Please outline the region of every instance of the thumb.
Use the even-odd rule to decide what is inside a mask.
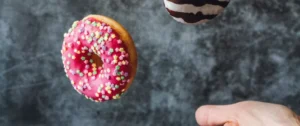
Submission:
[[[232,117],[232,113],[234,113],[234,110],[232,109],[227,105],[222,106],[210,105],[205,105],[207,106],[203,106],[199,108],[198,108],[195,114],[197,123],[200,125],[223,125],[228,122],[234,122],[231,117]],[[234,123],[229,123],[225,126],[235,126]]]
[[[225,123],[224,126],[238,126],[238,124],[234,122],[227,122],[229,123]]]

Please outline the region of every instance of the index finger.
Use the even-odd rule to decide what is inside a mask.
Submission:
[[[233,110],[227,106],[223,106],[209,105],[205,105],[207,106],[203,106],[199,108],[198,108],[195,114],[197,123],[200,125],[223,125],[228,122],[232,122],[232,115],[231,115],[234,110]]]

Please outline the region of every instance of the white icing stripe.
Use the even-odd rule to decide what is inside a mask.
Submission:
[[[207,15],[216,15],[222,12],[224,8],[218,5],[205,4],[205,5],[198,7],[191,4],[176,4],[167,0],[164,0],[165,4],[165,7],[169,9],[170,10],[177,12],[189,13],[193,13],[195,14],[199,12],[202,12],[202,14]]]
[[[208,19],[204,19],[199,21],[195,23],[189,23],[185,22],[182,18],[179,18],[173,17],[173,19],[184,24],[195,24],[193,25],[204,23],[210,21]]]

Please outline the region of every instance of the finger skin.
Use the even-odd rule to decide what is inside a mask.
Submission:
[[[196,113],[195,114],[197,123],[202,126],[206,126],[206,125],[210,126],[215,125],[224,125],[226,122],[231,121],[230,118],[232,115],[229,114],[232,113],[232,109],[226,106],[220,106],[210,105],[206,105],[197,109]]]
[[[233,122],[227,122],[229,123],[225,123],[224,126],[239,126],[239,125]]]

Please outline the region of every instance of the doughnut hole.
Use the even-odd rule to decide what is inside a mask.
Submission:
[[[96,64],[96,68],[100,67],[99,66],[103,67],[103,62],[100,57],[100,55],[99,57],[96,53],[92,53],[91,58],[94,62]]]

